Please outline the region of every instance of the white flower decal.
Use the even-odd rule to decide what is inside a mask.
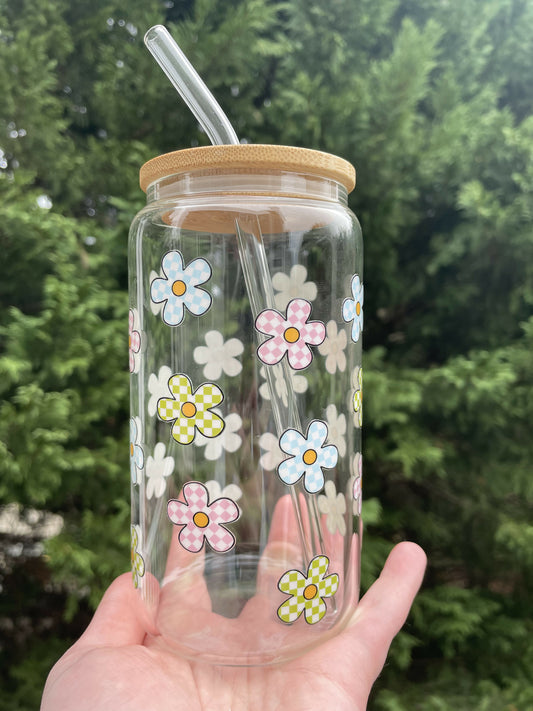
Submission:
[[[142,428],[140,418],[138,417],[132,417],[130,420],[130,468],[131,480],[133,484],[139,484],[142,477],[142,471],[144,467],[144,453],[139,440]]]
[[[338,530],[341,535],[345,535],[346,531],[345,515],[346,509],[346,500],[342,493],[337,493],[333,481],[328,480],[325,484],[324,491],[326,493],[318,495],[318,505],[319,511],[327,516],[326,523],[328,529],[332,535]]]
[[[153,372],[149,377],[148,382],[148,389],[151,396],[148,402],[148,412],[150,416],[155,416],[157,412],[157,404],[159,399],[171,397],[171,393],[168,384],[172,374],[171,369],[167,366],[162,366],[156,376]]]
[[[286,408],[288,401],[288,397],[287,384],[284,369],[280,363],[271,367],[274,375],[274,383],[276,395],[283,403]],[[285,370],[290,374],[294,394],[301,394],[307,391],[308,383],[306,376],[298,373],[292,369],[289,368]],[[271,400],[271,395],[269,385],[266,379],[265,367],[263,365],[258,372],[265,380],[259,388],[259,393],[262,398],[266,400]]]
[[[146,495],[148,499],[162,497],[166,489],[167,483],[167,478],[172,474],[175,464],[173,457],[169,456],[165,457],[166,448],[164,444],[160,442],[155,445],[153,457],[149,455],[146,462]]]
[[[326,331],[327,335],[325,341],[318,346],[319,353],[326,357],[325,366],[328,373],[333,374],[338,370],[343,373],[346,368],[346,357],[344,350],[347,344],[347,336],[345,330],[338,331],[337,323],[331,319],[326,326]]]
[[[353,511],[354,515],[360,516],[362,509],[362,471],[363,459],[362,454],[358,452],[355,455],[353,461],[353,466],[354,478],[352,479],[353,503]]]
[[[211,380],[220,378],[223,372],[230,376],[236,376],[242,371],[242,364],[238,361],[236,357],[242,354],[244,348],[242,342],[236,338],[232,338],[224,342],[222,334],[217,330],[207,331],[205,335],[206,346],[199,346],[194,349],[193,356],[195,361],[199,364],[205,364],[203,371],[204,377]]]
[[[363,312],[364,288],[359,276],[356,274],[352,277],[351,286],[352,294],[353,298],[346,298],[342,307],[342,313],[344,321],[348,322],[353,320],[351,337],[354,342],[357,342],[363,329]]]
[[[209,280],[212,272],[209,264],[204,258],[197,258],[185,267],[182,254],[177,249],[166,253],[162,259],[161,266],[164,277],[155,278],[151,283],[150,292],[151,300],[157,303],[164,303],[162,318],[165,323],[170,326],[179,326],[183,320],[185,308],[196,317],[203,314],[210,308],[212,301],[211,294],[198,286]]]
[[[262,452],[260,459],[260,466],[267,471],[274,471],[278,466],[286,457],[279,445],[279,440],[273,433],[265,432],[260,436],[259,445]]]
[[[354,424],[356,428],[361,428],[363,421],[363,374],[362,367],[357,366],[354,370],[352,376],[352,382],[354,389],[352,402],[354,414]]]
[[[222,497],[229,498],[236,502],[242,497],[242,491],[238,485],[234,484],[228,484],[222,488],[220,484],[217,480],[208,480],[204,485],[208,492],[209,496],[209,500],[213,501]]]
[[[224,450],[231,453],[236,452],[240,447],[242,443],[242,439],[238,432],[242,427],[242,418],[236,413],[230,413],[225,419],[226,426],[220,435],[215,438],[208,438],[198,432],[194,440],[194,444],[198,446],[205,446],[205,458],[210,461],[215,461],[220,458]],[[222,413],[217,409],[212,409],[215,414],[222,417]]]
[[[317,288],[314,282],[306,282],[307,272],[306,268],[302,265],[297,264],[292,267],[289,275],[279,272],[275,274],[272,279],[272,284],[275,291],[275,306],[279,311],[283,311],[286,307],[290,300],[298,297],[312,301],[317,297]]]
[[[336,446],[341,457],[345,456],[346,450],[346,442],[345,438],[346,430],[346,416],[342,413],[338,415],[336,405],[330,404],[326,409],[326,415],[328,427],[328,442]]]

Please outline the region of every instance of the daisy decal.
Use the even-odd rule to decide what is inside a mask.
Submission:
[[[168,326],[177,326],[183,321],[185,308],[196,317],[205,313],[211,306],[212,298],[208,292],[198,286],[208,281],[212,275],[211,267],[205,259],[201,258],[195,259],[185,268],[182,255],[179,251],[170,251],[162,258],[161,269],[162,277],[153,278],[150,288],[151,301],[158,303],[163,302],[162,319]]]
[[[165,456],[166,450],[164,443],[160,442],[155,445],[153,456],[148,456],[146,463],[146,495],[148,499],[162,497],[166,489],[167,479],[172,473],[175,465],[174,458],[170,456]]]
[[[333,597],[337,591],[339,583],[339,576],[335,574],[326,575],[330,561],[326,556],[320,555],[311,560],[305,575],[298,570],[290,570],[281,577],[278,583],[278,587],[281,592],[290,595],[289,599],[282,603],[277,611],[278,618],[285,623],[290,624],[296,621],[304,611],[305,621],[309,624],[315,624],[321,620],[326,613],[326,605],[323,599]]]
[[[326,515],[326,524],[330,533],[333,534],[337,531],[344,536],[346,532],[345,514],[346,510],[346,501],[343,493],[337,493],[333,481],[327,481],[324,488],[325,493],[318,496],[318,508],[321,513]]]
[[[288,396],[287,379],[282,364],[272,366],[274,387],[276,395],[283,403],[286,408],[288,404]],[[308,382],[305,375],[297,374],[291,369],[287,369],[294,394],[302,394],[308,390]],[[262,366],[259,371],[259,375],[266,380],[259,386],[259,394],[265,400],[271,400],[271,395],[269,382],[267,379],[266,367]]]
[[[194,439],[197,430],[207,438],[217,437],[223,431],[225,424],[224,419],[210,409],[222,403],[224,396],[219,387],[213,383],[205,383],[199,386],[197,390],[193,392],[192,383],[186,374],[175,374],[169,380],[168,385],[172,398],[163,397],[159,400],[157,406],[158,415],[161,420],[172,423],[172,436],[179,444],[190,444]]]
[[[352,376],[352,381],[354,388],[352,403],[354,414],[354,424],[356,428],[361,428],[363,421],[363,374],[362,367],[356,367]]]
[[[294,429],[287,429],[280,438],[279,444],[282,451],[291,456],[280,463],[277,470],[280,478],[286,485],[293,485],[303,477],[306,491],[312,494],[317,493],[324,487],[324,480],[323,469],[329,469],[336,466],[338,458],[337,448],[333,445],[324,446],[328,433],[328,428],[325,422],[318,420],[310,422],[306,436]]]
[[[219,331],[213,330],[207,332],[204,337],[206,346],[199,346],[194,349],[193,356],[196,363],[201,364],[205,364],[203,371],[204,377],[211,379],[219,379],[223,372],[229,376],[236,376],[242,371],[242,365],[236,357],[241,355],[244,349],[242,342],[235,338],[231,338],[224,342],[223,335]]]
[[[259,462],[261,467],[268,471],[274,471],[278,466],[287,456],[281,451],[279,444],[279,439],[273,434],[269,432],[264,432],[259,439],[259,444],[261,452],[262,453]]]
[[[132,576],[134,588],[138,588],[139,586],[140,578],[144,576],[145,572],[145,565],[143,557],[140,552],[141,546],[141,530],[139,525],[131,525],[131,564]]]
[[[262,311],[258,316],[255,323],[256,329],[270,337],[258,347],[257,353],[260,360],[267,365],[273,365],[279,362],[287,352],[289,365],[296,370],[301,370],[310,365],[313,356],[308,344],[317,346],[325,340],[325,326],[323,322],[317,321],[308,321],[311,311],[311,303],[303,299],[297,298],[290,301],[287,307],[286,316],[275,310],[269,309]]]
[[[358,275],[356,273],[352,278],[351,282],[352,298],[348,298],[343,302],[342,311],[343,320],[347,322],[353,321],[352,328],[351,337],[354,342],[357,342],[363,329],[363,312],[364,288]]]
[[[297,264],[292,266],[289,276],[281,272],[277,272],[272,278],[272,285],[276,293],[274,299],[275,307],[281,311],[285,309],[290,300],[298,297],[313,301],[317,295],[317,287],[315,283],[310,281],[306,281],[307,275],[307,269],[302,265]]]
[[[140,361],[141,337],[139,327],[139,318],[137,310],[134,308],[129,310],[129,369],[130,373],[136,373],[139,371]]]
[[[166,397],[171,397],[171,394],[168,385],[169,380],[172,375],[171,367],[163,366],[159,370],[157,376],[155,373],[151,373],[148,380],[148,389],[150,393],[150,397],[147,405],[148,413],[152,417],[156,415],[157,411],[157,406],[159,399]]]
[[[198,446],[205,446],[205,458],[210,461],[216,461],[221,457],[224,451],[231,453],[236,452],[240,447],[242,443],[242,438],[238,433],[242,428],[242,418],[236,413],[230,413],[225,419],[225,427],[223,432],[215,438],[209,439],[198,433],[194,440],[194,444]],[[221,414],[219,410],[213,410],[213,413],[220,416]]]
[[[338,370],[343,373],[346,368],[346,356],[344,351],[347,344],[347,339],[346,330],[338,331],[337,323],[331,319],[326,326],[327,337],[318,348],[320,354],[326,357],[325,364],[326,369],[330,374],[334,374]]]
[[[346,422],[346,416],[342,413],[338,415],[336,406],[334,404],[330,404],[326,409],[326,416],[328,427],[328,443],[336,445],[340,457],[344,457],[346,452],[346,441],[345,436],[347,427]]]
[[[361,453],[356,453],[353,462],[353,469],[355,476],[353,479],[353,484],[352,488],[353,494],[353,511],[354,515],[360,516],[362,509],[362,467],[363,459]]]
[[[209,494],[206,486],[198,482],[190,482],[184,485],[182,495],[185,501],[170,499],[167,508],[168,516],[173,523],[182,527],[178,535],[179,542],[188,551],[194,553],[201,551],[206,540],[213,550],[223,553],[232,549],[235,544],[235,536],[223,525],[235,521],[239,518],[240,512],[234,501],[226,497],[220,497],[209,504]]]
[[[144,465],[144,453],[139,441],[141,430],[141,422],[139,417],[132,417],[130,420],[130,468],[131,480],[133,484],[139,484],[142,476],[142,472]]]

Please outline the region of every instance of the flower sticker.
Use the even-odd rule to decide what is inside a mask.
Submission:
[[[274,387],[276,395],[283,403],[286,408],[288,404],[288,393],[286,375],[280,363],[272,367],[274,378]],[[286,369],[291,381],[294,394],[301,394],[307,391],[308,387],[308,381],[304,374],[297,374],[293,369]],[[271,400],[271,394],[265,366],[261,366],[259,373],[265,380],[259,388],[259,394],[265,400]]]
[[[224,419],[210,409],[222,402],[224,397],[222,392],[216,384],[207,382],[201,385],[193,392],[191,380],[184,374],[175,374],[169,379],[168,386],[173,398],[164,397],[159,400],[157,406],[158,414],[161,420],[173,423],[172,430],[172,436],[179,444],[190,444],[194,439],[197,430],[206,437],[210,438],[219,436],[225,427]]]
[[[354,424],[356,428],[361,428],[363,421],[363,374],[362,367],[359,366],[354,369],[352,376],[352,382],[355,389],[353,394],[352,401],[354,416]]]
[[[234,484],[227,484],[223,489],[217,480],[210,480],[205,483],[205,488],[207,489],[210,501],[222,497],[230,498],[236,503],[242,496],[242,491],[238,485]]]
[[[328,480],[325,484],[324,490],[325,494],[320,494],[317,501],[319,511],[327,516],[326,523],[329,532],[334,535],[337,530],[343,537],[346,532],[346,525],[344,516],[346,511],[346,501],[343,493],[337,493],[333,481]]]
[[[272,278],[272,285],[276,293],[274,299],[275,306],[279,311],[283,311],[287,306],[290,300],[297,297],[304,298],[309,301],[313,301],[317,295],[317,287],[315,283],[310,281],[306,282],[307,274],[307,269],[302,265],[297,264],[292,266],[289,276],[281,272],[277,272]]]
[[[357,342],[363,329],[363,312],[364,288],[359,276],[356,274],[352,277],[351,284],[351,289],[353,298],[348,298],[344,300],[342,308],[342,315],[345,322],[353,321],[351,337],[354,342]]]
[[[141,530],[139,525],[131,525],[130,534],[131,532],[131,565],[133,584],[136,589],[139,587],[140,578],[144,576],[145,572],[145,566],[144,559],[140,552],[141,548]]]
[[[153,279],[150,288],[151,300],[156,303],[164,302],[162,316],[163,322],[170,326],[178,326],[184,319],[184,308],[197,317],[203,314],[211,307],[212,297],[208,292],[198,287],[210,279],[212,271],[208,262],[202,258],[195,259],[185,268],[182,254],[176,250],[165,253],[160,267],[164,276]]]
[[[170,456],[165,457],[166,449],[164,443],[158,442],[155,447],[153,456],[148,456],[146,463],[146,495],[148,499],[162,497],[166,489],[167,479],[172,473],[175,465],[174,458]]]
[[[346,450],[346,441],[345,437],[346,431],[346,416],[342,413],[338,415],[336,405],[330,404],[326,409],[326,416],[328,427],[328,442],[336,446],[340,457],[344,457]]]
[[[284,432],[279,441],[281,450],[291,456],[278,465],[278,475],[283,482],[288,485],[293,485],[303,477],[305,490],[310,494],[318,493],[324,486],[323,468],[335,468],[338,458],[338,451],[334,445],[323,446],[328,436],[328,428],[325,422],[318,420],[314,420],[309,425],[306,436],[294,429],[289,429]]]
[[[271,309],[264,310],[258,315],[255,324],[258,331],[271,337],[260,345],[257,351],[259,359],[267,365],[273,365],[279,362],[287,352],[289,364],[294,370],[301,370],[310,365],[313,356],[308,344],[315,345],[322,343],[325,337],[325,326],[323,322],[317,321],[308,321],[311,311],[311,303],[303,299],[298,298],[290,301],[287,307],[286,316],[275,310]]]
[[[242,443],[242,439],[238,432],[242,427],[242,418],[236,413],[230,413],[225,419],[225,427],[222,433],[214,439],[209,439],[198,433],[194,440],[194,444],[198,446],[205,446],[205,458],[210,461],[216,461],[221,457],[224,450],[230,453],[236,452],[240,447]],[[212,410],[215,414],[220,415],[220,411]]]
[[[131,480],[134,485],[139,484],[142,476],[142,470],[144,466],[144,453],[139,441],[139,437],[142,429],[141,422],[139,417],[132,417],[130,420],[130,468]]]
[[[337,323],[331,319],[326,326],[326,330],[327,336],[323,343],[318,346],[319,353],[326,357],[325,366],[328,373],[333,374],[338,370],[343,373],[346,368],[346,356],[344,352],[347,344],[347,336],[345,330],[338,331]]]
[[[157,375],[153,373],[149,375],[148,384],[148,388],[150,395],[147,408],[150,416],[155,416],[157,412],[157,406],[159,399],[171,397],[171,393],[168,386],[169,381],[172,374],[170,367],[166,366],[162,366],[159,370]]]
[[[223,524],[234,522],[239,518],[240,510],[233,500],[223,497],[216,499],[210,504],[208,490],[204,485],[198,482],[189,482],[183,486],[183,496],[185,502],[173,499],[168,502],[167,511],[170,519],[174,524],[183,526],[178,535],[179,543],[189,552],[196,553],[202,549],[206,540],[212,549],[218,552],[227,552],[235,546],[235,537]]]
[[[209,379],[218,379],[224,373],[229,376],[236,376],[242,371],[242,364],[235,358],[243,353],[244,347],[241,341],[235,338],[231,338],[224,342],[222,334],[218,331],[212,330],[206,333],[204,337],[207,346],[199,346],[194,349],[193,356],[196,363],[201,364],[205,364],[203,371],[204,376]]]
[[[139,371],[140,361],[141,338],[140,331],[138,310],[134,308],[129,310],[129,369],[130,373],[136,373]]]
[[[264,432],[259,439],[259,445],[262,452],[259,462],[261,467],[268,471],[274,471],[278,466],[287,456],[281,451],[279,444],[279,439],[273,434],[269,432]]]
[[[354,515],[360,516],[362,509],[362,467],[363,459],[362,454],[358,452],[355,454],[353,462],[353,470],[355,475],[352,488],[353,492],[353,511]]]
[[[339,576],[335,574],[326,575],[330,561],[326,556],[321,555],[312,559],[307,570],[307,574],[303,574],[298,570],[290,570],[281,577],[278,583],[278,587],[280,591],[291,596],[278,608],[277,613],[280,620],[288,624],[295,622],[304,611],[305,621],[309,624],[315,624],[321,620],[326,613],[326,605],[323,599],[333,597],[337,591],[339,583]]]

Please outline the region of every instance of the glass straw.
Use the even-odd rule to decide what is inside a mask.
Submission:
[[[213,145],[239,144],[239,140],[229,120],[212,94],[185,55],[164,26],[158,24],[146,31],[144,43],[197,119]],[[239,255],[251,306],[255,318],[264,308],[274,308],[274,297],[265,249],[258,220],[246,231],[238,219],[236,221]],[[276,394],[274,368],[265,368],[274,417],[279,438],[288,426],[302,431],[291,379],[287,363],[283,362],[281,366],[288,393],[288,408],[284,406]],[[305,566],[317,552],[323,552],[324,548],[319,517],[315,497],[307,497],[311,527],[314,534],[309,541],[305,531],[299,499],[295,487],[291,485],[290,492],[300,536]]]

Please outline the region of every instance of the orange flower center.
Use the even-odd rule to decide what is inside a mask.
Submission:
[[[194,417],[197,411],[196,407],[193,403],[189,402],[185,402],[181,408],[181,411],[184,417],[189,418],[190,418]]]
[[[186,289],[186,284],[181,280],[176,280],[172,285],[172,290],[173,294],[177,296],[181,296],[185,293]]]
[[[357,316],[359,316],[361,312],[361,305],[359,301],[357,301],[356,304],[355,309]]]
[[[134,447],[133,443],[130,443],[130,456],[133,457],[134,453]]]
[[[203,512],[196,512],[193,517],[193,522],[196,526],[200,528],[204,528],[208,526],[209,522],[209,517]]]
[[[300,334],[298,330],[294,327],[290,327],[285,330],[284,335],[284,339],[289,343],[294,343],[298,341],[300,337]]]
[[[303,460],[306,465],[311,465],[315,463],[317,459],[317,454],[315,450],[311,449],[304,451],[303,458]]]
[[[319,590],[315,584],[310,584],[308,585],[307,585],[303,592],[303,596],[306,600],[310,600],[314,598]]]

